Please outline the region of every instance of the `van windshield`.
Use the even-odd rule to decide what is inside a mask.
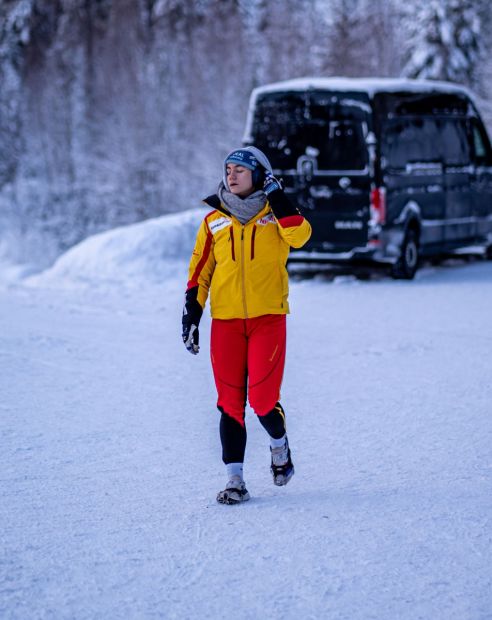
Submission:
[[[267,93],[259,97],[256,104],[252,130],[253,143],[266,152],[274,168],[286,171],[298,168],[299,159],[306,155],[316,159],[318,171],[332,171],[363,170],[367,163],[367,147],[365,141],[370,113],[369,101],[360,100],[361,94],[357,93],[355,98],[351,93],[319,93],[310,91],[299,93],[287,93],[283,92]]]

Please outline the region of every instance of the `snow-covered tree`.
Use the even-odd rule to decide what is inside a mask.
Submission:
[[[283,2],[271,2],[267,0],[258,0],[256,13],[257,25],[257,33],[252,36],[252,47],[255,51],[255,72],[259,83],[269,82],[316,73],[319,55],[319,48],[323,34],[326,38],[326,30],[320,30],[321,20],[314,0],[283,0]]]
[[[399,40],[398,7],[396,0],[362,0],[361,7],[361,22],[359,28],[360,37],[359,42],[361,57],[359,61],[363,75],[387,77],[398,76],[401,66],[401,45]]]
[[[330,7],[330,18],[331,23],[327,31],[328,43],[324,70],[332,75],[357,76],[363,74],[363,66],[364,62],[361,52],[361,26],[362,22],[361,7],[361,0],[334,0]]]
[[[473,87],[478,87],[480,64],[483,58],[481,34],[482,14],[486,0],[420,0],[415,3],[407,5],[408,43],[407,59],[402,74],[408,77],[447,80]]]
[[[22,79],[21,75],[24,67],[24,51],[30,40],[30,32],[29,25],[33,9],[32,0],[24,0],[20,2],[5,1],[0,3],[0,149],[0,188],[3,184],[12,182],[15,176],[22,147],[20,120],[20,108],[22,100]]]
[[[363,76],[389,76],[398,74],[400,67],[397,39],[395,0],[334,0],[325,6],[323,13],[324,21],[324,36],[327,42],[323,49],[324,57],[321,64],[321,73],[326,75]]]

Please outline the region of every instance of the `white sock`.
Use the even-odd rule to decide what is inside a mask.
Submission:
[[[280,448],[284,447],[286,438],[286,434],[284,434],[280,439],[276,439],[272,437],[270,437],[270,442],[272,449],[276,448]]]
[[[243,479],[243,463],[230,463],[226,465],[227,471],[227,473],[229,480],[233,477],[239,477],[242,481]]]

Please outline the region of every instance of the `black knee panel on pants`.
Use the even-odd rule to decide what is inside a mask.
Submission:
[[[222,447],[222,457],[224,464],[233,463],[240,463],[244,462],[245,451],[247,435],[245,426],[241,424],[222,410],[222,408],[218,408],[222,413],[220,421],[220,435]]]
[[[271,437],[275,439],[280,439],[286,433],[285,416],[282,406],[278,402],[274,408],[266,416],[258,416],[261,423]]]

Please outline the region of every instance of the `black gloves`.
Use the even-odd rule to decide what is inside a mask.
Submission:
[[[275,178],[271,172],[267,171],[265,174],[265,180],[263,190],[267,197],[271,208],[278,221],[281,218],[300,214],[299,210],[289,201],[283,190],[281,181]]]
[[[199,350],[199,332],[198,327],[203,311],[203,310],[200,304],[197,300],[198,286],[188,289],[185,296],[185,303],[183,308],[182,325],[182,338],[187,350],[194,355],[198,354]]]

